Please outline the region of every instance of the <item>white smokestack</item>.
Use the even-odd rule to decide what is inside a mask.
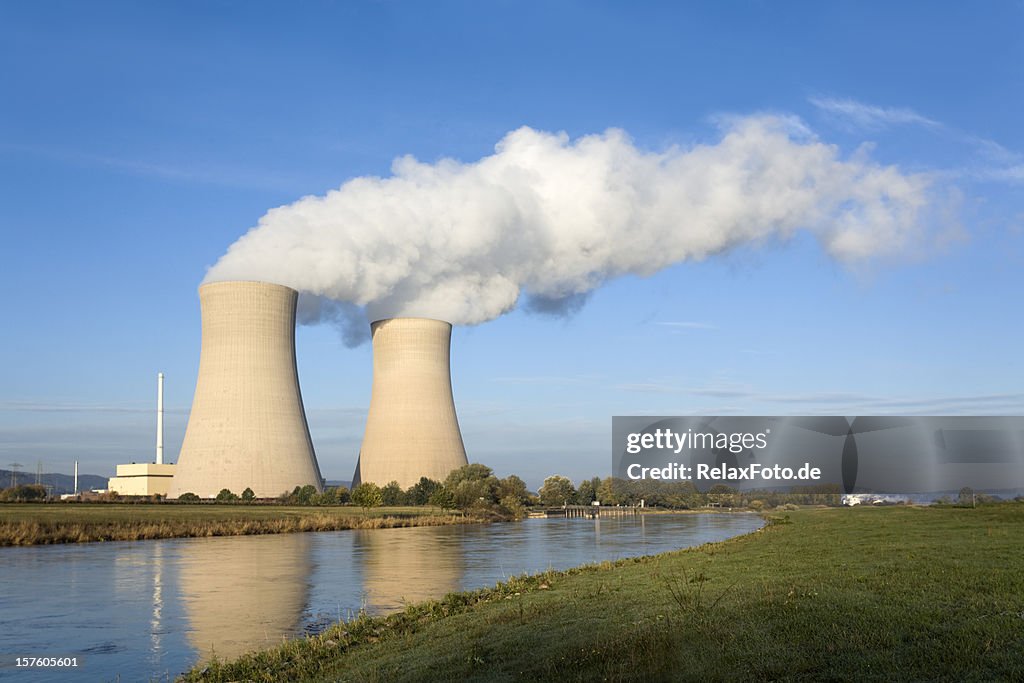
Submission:
[[[571,140],[568,136],[521,128],[504,136],[493,155],[469,164],[446,158],[431,165],[406,156],[395,161],[391,178],[359,177],[322,196],[310,196],[268,212],[250,232],[239,239],[208,273],[206,281],[261,279],[281,283],[305,293],[366,308],[369,319],[418,316],[474,325],[514,309],[522,294],[529,309],[551,313],[570,312],[607,279],[627,274],[646,276],[677,263],[701,259],[740,246],[789,239],[798,229],[811,232],[831,256],[848,263],[905,249],[927,233],[928,207],[935,207],[930,177],[870,161],[866,148],[844,160],[835,146],[823,143],[795,118],[762,115],[728,120],[716,143],[654,152],[638,149],[621,129]],[[299,321],[329,318],[350,325],[348,309],[313,305]]]
[[[156,444],[156,464],[163,464],[163,389],[164,375],[161,371],[158,375],[157,419]]]
[[[78,491],[78,482],[79,464],[77,460],[74,463],[74,494],[77,495]]]

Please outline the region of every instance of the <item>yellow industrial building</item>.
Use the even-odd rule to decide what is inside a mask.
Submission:
[[[163,497],[167,496],[175,469],[175,465],[171,464],[139,463],[116,465],[116,476],[108,480],[108,490],[124,496],[150,496],[159,495]]]

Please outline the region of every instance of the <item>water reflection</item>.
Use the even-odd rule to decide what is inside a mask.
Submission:
[[[164,598],[165,568],[169,563],[165,561],[165,553],[169,551],[166,545],[158,544],[151,546],[137,544],[134,552],[126,552],[116,555],[114,562],[113,582],[114,601],[121,604],[137,604],[140,620],[148,611],[148,627],[141,634],[148,635],[149,647],[147,659],[154,668],[158,667],[165,652],[164,637],[171,628],[164,621]]]
[[[296,632],[306,608],[314,565],[312,551],[314,538],[312,534],[297,533],[274,536],[239,537],[196,543],[180,556],[178,566],[179,592],[187,622],[187,638],[204,662],[215,653],[219,659],[231,659],[251,650],[278,644]]]
[[[351,554],[353,571],[360,573],[365,611],[376,614],[399,610],[408,604],[439,597],[451,592],[460,590],[464,557],[462,543],[453,535],[424,534],[422,528],[383,530],[358,530],[353,532]]]
[[[46,653],[83,656],[86,666],[78,672],[2,672],[3,680],[77,681],[170,679],[213,654],[226,659],[312,631],[363,610],[375,615],[401,609],[406,603],[441,597],[448,592],[490,586],[511,576],[669,550],[720,540],[758,528],[762,520],[752,515],[657,515],[607,520],[528,520],[521,523],[353,531],[0,549],[0,653]]]

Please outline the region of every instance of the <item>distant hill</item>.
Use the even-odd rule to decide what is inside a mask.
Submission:
[[[351,489],[352,485],[351,480],[325,480],[325,486],[332,487],[344,486],[346,488]]]
[[[40,478],[41,484],[53,487],[52,491],[53,495],[57,495],[74,492],[74,476],[56,473],[43,473]],[[108,478],[89,474],[79,474],[79,491],[85,491],[93,489],[106,489],[108,484]],[[23,470],[16,473],[17,484],[36,484],[36,472]],[[12,476],[12,471],[0,469],[0,488],[5,488],[11,486]]]

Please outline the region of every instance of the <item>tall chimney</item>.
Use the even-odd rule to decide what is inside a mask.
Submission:
[[[77,495],[78,493],[78,482],[79,466],[79,462],[76,460],[74,463],[74,494]]]
[[[202,340],[198,378],[187,429],[168,494],[169,499],[190,491],[201,497],[214,497],[225,487],[238,495],[250,487],[257,497],[275,497],[298,486],[311,485],[322,492],[322,482],[302,404],[295,357],[295,322],[297,291],[284,286],[261,282],[213,282],[199,287],[202,318]]]
[[[453,397],[450,373],[450,357],[451,323],[423,318],[395,318],[376,321],[371,325],[374,365],[372,392],[365,433],[352,485],[371,481],[382,486],[394,480],[404,489],[418,482],[422,476],[442,482],[451,471],[468,463],[458,423]]]
[[[163,464],[163,392],[164,374],[159,371],[158,376],[157,418],[156,445],[156,464]]]

